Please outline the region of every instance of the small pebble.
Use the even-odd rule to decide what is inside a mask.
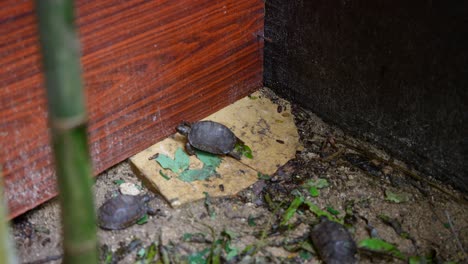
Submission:
[[[319,158],[319,155],[315,153],[311,152],[309,152],[306,154],[306,158],[311,159],[315,159]]]
[[[137,186],[133,183],[126,182],[119,185],[119,189],[122,194],[127,195],[131,195],[135,196],[140,194],[140,192],[141,192]]]

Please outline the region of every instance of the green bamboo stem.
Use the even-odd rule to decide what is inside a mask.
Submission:
[[[9,232],[9,227],[8,222],[6,216],[7,215],[6,204],[4,200],[3,191],[3,179],[1,171],[1,166],[0,168],[0,263],[11,264],[16,264],[17,260],[14,248],[10,239]]]
[[[81,77],[79,42],[75,29],[73,4],[73,0],[37,0],[36,4],[45,75],[51,133],[55,162],[62,216],[64,257],[64,263],[97,263],[98,258],[95,215],[92,191],[91,164],[88,150],[86,130],[87,126],[87,121]]]

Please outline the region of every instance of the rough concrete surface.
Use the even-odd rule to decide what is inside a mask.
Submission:
[[[132,183],[142,187],[142,192],[156,196],[148,205],[157,210],[157,215],[149,217],[148,222],[142,225],[134,225],[123,230],[108,231],[99,229],[100,251],[113,254],[113,261],[106,261],[103,254],[102,263],[137,263],[138,254],[155,242],[173,258],[178,257],[179,261],[174,260],[170,263],[185,263],[179,260],[201,255],[197,263],[206,263],[211,249],[221,250],[221,260],[225,263],[228,256],[226,248],[217,248],[215,242],[229,234],[230,263],[321,263],[317,254],[311,246],[310,231],[319,218],[305,206],[300,206],[287,223],[288,227],[281,225],[293,201],[299,196],[323,210],[335,213],[337,218],[347,220],[352,237],[357,243],[369,237],[377,237],[395,245],[406,256],[429,256],[438,263],[451,260],[461,264],[467,261],[466,249],[468,245],[468,214],[467,205],[460,193],[438,182],[419,181],[406,172],[402,172],[401,168],[407,168],[405,164],[395,159],[376,146],[351,137],[339,129],[324,122],[313,113],[293,104],[292,111],[303,149],[297,152],[294,158],[281,167],[272,175],[260,177],[256,183],[238,194],[223,198],[196,201],[174,208],[137,177],[132,170],[128,161],[118,164],[99,176],[94,186],[96,209],[119,190],[119,182]],[[21,263],[60,263],[61,251],[60,212],[57,201],[53,200],[13,220],[13,236]],[[388,255],[363,251],[358,254],[359,263],[408,263]],[[264,89],[262,96],[271,98],[281,112],[288,106],[272,93]],[[320,178],[328,184],[320,188],[318,195],[312,195],[309,189],[311,182],[317,182]],[[405,200],[397,203],[388,200],[390,192],[404,195]],[[139,241],[132,251],[122,253],[122,249],[133,241]],[[392,224],[384,223],[382,216],[388,217]],[[153,260],[162,259],[159,254]]]

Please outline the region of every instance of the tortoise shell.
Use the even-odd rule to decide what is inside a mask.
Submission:
[[[356,245],[351,235],[345,227],[338,223],[330,221],[325,218],[322,218],[320,223],[314,226],[311,233],[311,239],[314,245],[322,259],[326,263],[338,264],[339,263],[357,263],[355,256],[357,249]]]
[[[110,230],[121,229],[128,227],[134,224],[142,217],[148,212],[148,208],[147,203],[149,201],[149,197],[145,196],[119,195],[108,200],[99,208],[98,213],[98,223],[101,228]]]
[[[209,152],[215,154],[227,154],[233,151],[234,148],[237,141],[237,138],[233,132],[227,127],[219,123],[211,121],[201,121],[195,123],[191,125],[191,129],[188,135],[188,142],[194,147],[203,151]]]

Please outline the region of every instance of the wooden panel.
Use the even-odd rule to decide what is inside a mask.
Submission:
[[[90,146],[96,174],[136,153],[175,131],[174,126],[182,120],[197,120],[235,101],[262,85],[262,57],[263,41],[256,36],[263,33],[264,0],[194,0],[126,1],[108,0],[104,1],[77,1],[78,17],[83,53],[82,60],[88,100]],[[47,115],[36,28],[32,1],[19,1],[10,0],[0,2],[0,161],[3,165],[6,194],[12,218],[57,195],[47,129]]]

